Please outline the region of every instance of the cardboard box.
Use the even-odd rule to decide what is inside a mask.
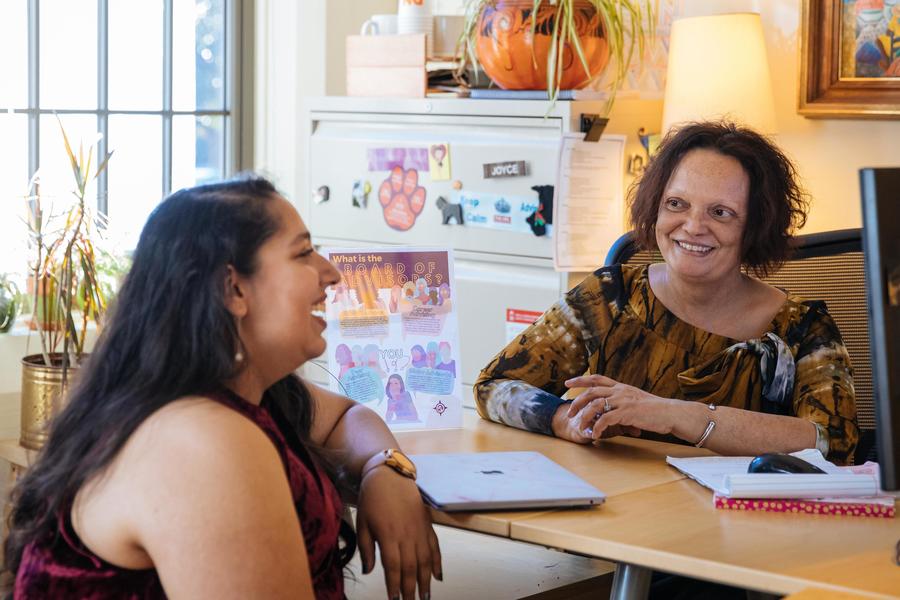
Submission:
[[[427,78],[425,67],[426,59],[426,46],[425,33],[411,35],[394,35],[348,36],[346,42],[347,96],[385,97],[409,97],[420,98],[425,97]]]

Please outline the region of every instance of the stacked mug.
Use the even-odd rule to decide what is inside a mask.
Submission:
[[[397,29],[397,34],[426,34],[426,56],[433,56],[434,21],[433,16],[433,0],[398,0]]]
[[[392,35],[397,34],[397,14],[374,14],[362,24],[360,31],[360,35]]]

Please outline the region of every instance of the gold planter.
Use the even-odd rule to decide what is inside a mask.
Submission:
[[[21,422],[20,444],[27,449],[40,450],[47,439],[49,422],[60,412],[65,403],[61,362],[61,354],[55,353],[50,355],[53,366],[46,366],[40,354],[26,356],[22,361]],[[66,388],[70,383],[77,369],[70,367],[67,374]]]

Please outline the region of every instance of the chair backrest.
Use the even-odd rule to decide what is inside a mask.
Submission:
[[[769,283],[806,299],[824,300],[841,333],[853,366],[857,412],[860,430],[860,439],[855,458],[857,463],[876,459],[874,401],[867,314],[865,273],[860,228],[796,236],[797,252],[780,270],[763,279]],[[663,260],[658,251],[650,252],[638,249],[631,234],[627,232],[611,247],[605,264],[646,264]]]

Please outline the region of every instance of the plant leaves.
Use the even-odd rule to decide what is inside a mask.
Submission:
[[[574,53],[578,56],[584,70],[587,82],[591,80],[592,76],[588,62],[583,50],[574,22],[572,11],[569,11],[567,15],[566,24],[567,36],[571,45],[574,49]]]
[[[609,78],[606,112],[608,113],[615,99],[617,90],[625,79],[637,45],[637,57],[643,57],[647,44],[655,39],[655,17],[658,0],[588,0],[600,16],[609,47],[610,63],[607,69],[614,69]],[[557,99],[563,75],[562,68],[565,45],[569,43],[591,81],[590,67],[575,26],[575,0],[532,0],[532,20],[530,28],[533,41],[537,34],[537,14],[542,4],[546,3],[555,8],[556,16],[547,61],[547,83],[548,97],[551,101],[550,110]],[[463,33],[461,37],[465,42],[462,46],[461,65],[457,72],[458,80],[470,63],[473,67],[477,81],[479,70],[476,41],[478,34],[478,21],[483,10],[489,6],[494,7],[497,0],[466,0]],[[532,44],[532,65],[537,69],[537,58]]]
[[[81,142],[76,156],[61,120],[57,115],[65,149],[75,180],[75,188],[72,192],[78,201],[59,215],[41,213],[39,185],[34,185],[34,198],[29,205],[32,210],[29,227],[31,239],[37,249],[36,260],[32,263],[35,286],[34,317],[41,341],[41,351],[46,364],[61,343],[65,378],[65,365],[77,365],[83,354],[89,320],[98,324],[107,305],[104,290],[97,272],[97,254],[94,246],[98,225],[105,223],[105,217],[95,213],[85,202],[86,189],[90,181],[98,176],[107,166],[113,152],[106,153],[99,165],[91,176],[95,154],[95,143],[88,144],[87,150]],[[51,221],[54,225],[54,231],[45,231]],[[61,228],[55,225],[57,219],[61,220]]]
[[[83,189],[80,166],[73,152],[61,120],[57,113],[56,116],[62,135],[66,152],[76,179],[76,184],[79,190]]]

